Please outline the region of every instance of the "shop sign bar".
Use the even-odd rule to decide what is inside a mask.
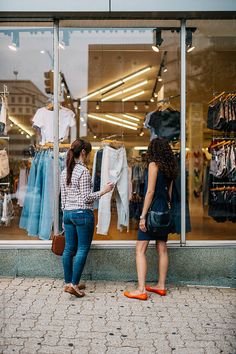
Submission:
[[[28,0],[0,0],[0,17],[4,17],[8,16],[12,13],[27,14],[31,13],[38,14],[44,14],[48,13],[53,14],[64,15],[65,16],[70,13],[86,13],[91,15],[94,13],[123,13],[127,12],[132,13],[142,13],[144,18],[148,12],[155,12],[160,14],[169,12],[176,13],[193,12],[197,13],[202,12],[235,12],[232,16],[236,15],[236,0],[186,0],[167,0],[163,1],[157,0],[106,0],[98,0],[94,1],[82,0],[42,0],[38,1]]]

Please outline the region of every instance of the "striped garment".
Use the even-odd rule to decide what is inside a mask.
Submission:
[[[93,202],[100,198],[100,192],[92,192],[93,185],[92,184],[92,180],[88,170],[86,166],[82,162],[78,161],[75,166],[73,172],[72,171],[71,185],[67,186],[66,182],[66,178],[67,172],[65,168],[61,175],[61,202],[62,210],[90,209],[93,210]]]

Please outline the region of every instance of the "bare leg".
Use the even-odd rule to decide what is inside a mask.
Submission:
[[[168,268],[168,252],[166,242],[162,241],[157,241],[156,248],[157,248],[158,256],[158,272],[159,274],[157,286],[155,288],[163,290],[166,289],[165,286],[166,279]]]
[[[138,289],[130,292],[132,295],[136,295],[146,293],[145,285],[146,279],[147,266],[146,255],[145,255],[149,242],[150,241],[137,241],[136,244],[136,265],[138,277]]]

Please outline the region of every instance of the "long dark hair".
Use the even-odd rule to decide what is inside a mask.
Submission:
[[[67,185],[70,185],[71,183],[71,179],[73,170],[75,166],[75,159],[79,157],[83,149],[85,151],[87,155],[91,152],[92,148],[91,143],[82,139],[77,139],[71,144],[71,148],[68,150],[66,163],[67,169]]]
[[[148,147],[147,156],[147,160],[148,164],[151,162],[155,162],[158,166],[159,168],[164,174],[168,180],[175,180],[178,175],[178,167],[177,160],[175,157],[167,140],[162,138],[154,138],[150,143]]]

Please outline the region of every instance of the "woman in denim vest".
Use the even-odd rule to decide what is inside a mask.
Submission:
[[[86,166],[89,160],[89,156],[92,149],[90,142],[80,139],[76,139],[72,144],[67,154],[67,158],[66,167],[63,171],[61,177],[61,195],[63,215],[63,220],[65,232],[65,249],[63,255],[63,261],[65,284],[64,290],[78,297],[82,297],[86,294],[81,290],[85,287],[78,285],[84,268],[87,256],[90,249],[94,231],[94,225],[93,202],[112,190],[113,185],[109,182],[102,191],[92,193],[92,183],[90,174]]]

